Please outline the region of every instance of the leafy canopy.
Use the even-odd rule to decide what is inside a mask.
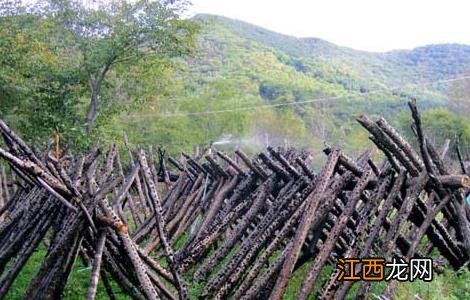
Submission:
[[[122,91],[115,88],[130,80],[136,84],[140,81],[129,78],[129,69],[133,69],[132,77],[161,76],[167,72],[159,71],[171,67],[169,62],[171,58],[187,54],[192,50],[198,27],[192,21],[180,18],[187,5],[186,1],[97,1],[92,3],[74,0],[39,0],[27,8],[20,1],[4,1],[0,5],[0,77],[1,113],[30,139],[35,141],[51,135],[52,131],[57,128],[67,136],[67,140],[83,145],[90,142],[90,136],[85,134],[85,124],[90,132],[94,128],[95,120],[99,117],[99,124],[105,124],[115,113],[132,106],[129,102],[124,107],[122,98],[133,91]],[[145,68],[153,68],[156,72],[146,72]],[[137,98],[130,95],[127,100]]]

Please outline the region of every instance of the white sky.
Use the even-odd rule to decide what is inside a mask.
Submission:
[[[464,0],[312,0],[192,0],[194,13],[208,13],[221,15],[241,20],[261,26],[271,30],[299,37],[314,37],[321,38],[336,44],[362,50],[375,51],[386,51],[394,49],[408,49],[423,45],[439,43],[457,43],[470,44],[470,1]]]

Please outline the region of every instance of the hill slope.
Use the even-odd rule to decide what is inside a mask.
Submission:
[[[181,61],[183,68],[172,80],[178,87],[166,101],[158,105],[163,114],[156,114],[152,111],[139,112],[132,116],[126,115],[124,121],[132,128],[141,128],[143,137],[158,137],[174,143],[170,136],[179,130],[191,131],[191,142],[203,144],[214,142],[239,146],[288,143],[310,147],[324,140],[354,149],[354,145],[368,142],[367,138],[355,125],[354,116],[358,113],[397,115],[406,105],[407,96],[418,97],[422,109],[446,105],[449,84],[429,82],[455,77],[470,70],[470,46],[454,44],[434,45],[414,49],[379,53],[364,52],[337,46],[324,40],[313,38],[298,38],[277,33],[247,23],[219,16],[199,15],[193,18],[201,23],[202,29],[198,47],[193,56]],[[143,119],[148,123],[164,122],[176,125],[173,133],[168,132],[163,136],[156,130],[136,126]]]
[[[210,34],[210,31],[227,30],[234,35],[246,40],[258,43],[269,48],[275,49],[295,58],[302,58],[316,64],[325,63],[340,69],[355,71],[364,79],[386,83],[416,83],[424,80],[437,80],[450,77],[467,72],[470,66],[470,45],[450,44],[439,44],[416,48],[412,50],[400,50],[383,53],[366,52],[338,46],[323,40],[315,38],[298,38],[277,33],[254,25],[224,17],[208,15],[199,15],[194,18],[212,29],[204,34]]]

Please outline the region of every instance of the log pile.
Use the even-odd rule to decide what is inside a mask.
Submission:
[[[111,299],[117,298],[111,282],[117,283],[122,291],[133,299],[187,299],[192,297],[222,299],[281,299],[294,272],[306,264],[308,270],[295,298],[304,300],[313,293],[321,299],[344,299],[354,283],[360,286],[354,292],[358,299],[368,298],[372,282],[337,281],[338,270],[325,267],[344,257],[422,258],[428,256],[434,248],[450,267],[457,270],[470,259],[470,213],[464,195],[470,184],[470,178],[464,172],[452,172],[444,162],[448,145],[441,152],[433,146],[423,131],[416,102],[410,101],[413,127],[419,146],[417,151],[382,118],[375,121],[361,115],[356,119],[370,134],[370,138],[385,156],[380,165],[372,161],[370,149],[354,159],[337,149],[325,148],[326,162],[317,173],[310,168],[309,152],[272,147],[252,158],[238,149],[233,157],[218,151],[202,157],[192,157],[184,153],[179,161],[159,149],[131,149],[125,137],[127,163],[123,164],[118,148],[112,144],[105,153],[99,145],[83,155],[57,157],[50,151],[41,154],[31,149],[1,120],[0,129],[5,147],[0,148],[0,155],[10,167],[0,169],[0,298],[4,298],[13,282],[32,255],[43,243],[47,249],[43,261],[24,294],[27,299],[60,298],[77,260],[92,267],[87,298],[94,299],[100,281]],[[398,282],[389,280],[383,296],[392,297]],[[204,286],[195,292],[195,285]]]

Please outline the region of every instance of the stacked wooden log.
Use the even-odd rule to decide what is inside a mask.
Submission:
[[[216,151],[203,157],[192,157],[184,153],[179,160],[168,156],[160,149],[131,149],[125,139],[128,162],[123,164],[117,147],[112,145],[105,154],[99,145],[86,154],[58,157],[48,151],[41,155],[28,147],[4,122],[0,122],[0,130],[6,147],[0,148],[0,155],[9,165],[8,171],[3,168],[0,175],[0,298],[5,297],[14,280],[43,240],[47,246],[46,256],[25,293],[25,299],[44,299],[61,297],[73,265],[78,259],[92,267],[87,298],[94,299],[100,279],[110,298],[115,298],[111,281],[116,282],[127,295],[135,299],[188,298],[281,299],[294,272],[306,264],[308,270],[295,298],[304,299],[311,294],[327,299],[341,299],[351,292],[352,281],[338,282],[338,270],[324,267],[344,257],[420,258],[428,256],[434,248],[455,271],[470,259],[470,214],[464,195],[470,184],[468,175],[448,169],[443,160],[449,147],[439,153],[423,132],[416,102],[410,104],[419,150],[415,150],[382,118],[375,121],[360,115],[357,121],[371,134],[370,138],[384,154],[385,160],[377,165],[371,158],[371,151],[366,151],[354,160],[338,149],[325,148],[326,162],[318,172],[311,170],[308,152],[293,149],[271,148],[252,158],[239,150],[232,156]],[[358,283],[356,298],[367,298],[372,284],[368,281]],[[383,296],[392,296],[398,282],[389,281]],[[329,279],[321,283],[322,289],[313,288],[326,274]],[[202,291],[190,288],[202,285]]]

